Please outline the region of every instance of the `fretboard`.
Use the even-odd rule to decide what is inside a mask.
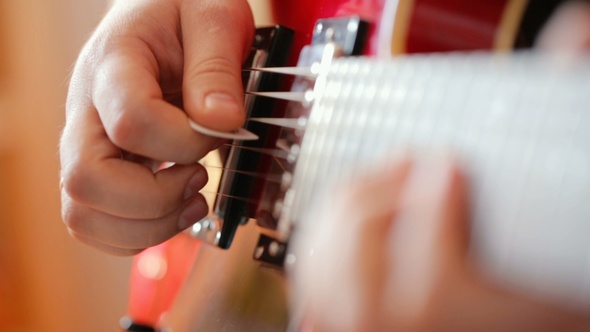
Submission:
[[[322,87],[316,86],[316,100],[310,115],[295,170],[292,187],[288,194],[280,225],[284,234],[302,227],[313,227],[314,217],[308,214],[314,204],[334,204],[327,193],[333,185],[351,177],[370,172],[402,151],[424,154],[443,149],[452,150],[459,159],[470,180],[472,196],[472,249],[486,270],[502,280],[541,296],[548,296],[580,305],[590,305],[590,57],[573,58],[541,56],[530,52],[512,55],[458,54],[411,56],[387,60],[356,58],[335,59]]]

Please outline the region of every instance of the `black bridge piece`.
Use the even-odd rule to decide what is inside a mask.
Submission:
[[[280,129],[266,124],[254,122],[248,122],[245,128],[259,136],[260,140],[252,141],[235,142],[236,147],[232,148],[224,165],[225,169],[237,170],[241,172],[224,172],[219,190],[219,195],[215,204],[215,214],[223,220],[218,246],[225,249],[229,248],[238,226],[245,223],[255,216],[262,191],[265,186],[265,180],[260,177],[253,177],[247,173],[268,174],[272,157],[255,151],[238,147],[258,149],[263,148],[274,148]],[[252,53],[245,67],[281,67],[286,66],[291,52],[291,48],[294,32],[290,29],[281,26],[257,29]],[[261,91],[283,91],[288,88],[292,78],[281,74],[244,71],[242,75],[245,89]],[[284,117],[284,102],[270,98],[246,96],[246,106],[247,118],[254,117]]]

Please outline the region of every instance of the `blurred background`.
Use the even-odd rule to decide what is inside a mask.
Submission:
[[[70,238],[60,218],[58,140],[64,117],[64,106],[69,72],[79,50],[108,7],[109,0],[0,0],[0,331],[117,331],[118,321],[126,307],[130,258],[111,257],[81,244]]]

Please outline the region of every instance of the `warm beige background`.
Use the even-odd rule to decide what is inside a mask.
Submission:
[[[107,0],[0,0],[0,331],[117,331],[118,320],[125,310],[127,295],[127,282],[130,259],[111,257],[77,243],[69,237],[60,219],[58,176],[59,171],[57,151],[58,139],[63,120],[63,106],[66,92],[68,72],[80,47],[107,8]]]
[[[69,71],[82,45],[107,9],[110,0],[0,0],[0,331],[81,331],[90,332],[118,331],[118,318],[124,313],[126,304],[130,259],[111,257],[80,244],[70,238],[61,222],[59,198],[59,169],[57,147],[64,116],[64,107]],[[253,0],[258,23],[264,25],[272,23],[266,4],[268,0]]]

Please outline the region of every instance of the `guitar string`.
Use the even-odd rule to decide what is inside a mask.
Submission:
[[[272,183],[280,184],[282,175],[278,174],[268,174],[260,172],[243,171],[241,170],[233,169],[221,166],[206,164],[202,164],[206,169],[219,170],[241,174],[246,175],[257,178],[266,180]]]
[[[283,74],[297,76],[301,76],[313,78],[317,77],[319,73],[319,66],[312,66],[310,67],[258,67],[242,68],[243,73],[253,72],[270,73]]]
[[[247,96],[249,95],[298,102],[302,103],[306,102],[309,103],[314,97],[307,92],[288,91],[245,91],[243,95]],[[241,72],[271,72],[299,76],[317,76],[318,69],[311,67],[273,67],[269,68],[243,68]],[[302,122],[301,118],[297,119],[285,118],[265,118],[253,117],[245,119],[248,121],[255,121],[274,125],[282,127],[286,127],[294,129],[300,129],[305,127],[305,122]]]
[[[289,153],[280,149],[266,148],[260,148],[237,145],[229,143],[223,145],[226,146],[245,150],[259,153],[268,155],[276,158],[283,159],[287,159],[289,154]]]
[[[243,197],[235,196],[206,190],[201,190],[200,193],[206,196],[209,195],[213,195],[217,197],[221,197],[228,198],[240,201],[247,203],[255,204],[258,203],[257,201]]]
[[[277,158],[273,159],[275,160],[276,164],[280,167],[283,172],[289,172],[289,171],[285,165],[284,164],[285,160],[280,160]]]
[[[246,171],[241,170],[217,165],[213,165],[208,163],[202,163],[202,166],[208,170],[223,171],[236,173],[264,180],[274,184],[281,184],[282,182],[283,174],[258,172]],[[230,198],[246,202],[254,203],[252,200],[245,197],[234,196],[220,193],[219,192],[201,191],[203,193],[212,194],[218,196]],[[287,171],[280,158],[273,156],[273,158],[275,161],[283,171]],[[230,144],[226,144],[226,146],[233,146]],[[238,148],[241,146],[234,146]],[[283,151],[276,149],[279,151]]]
[[[291,118],[249,117],[245,121],[253,121],[270,125],[278,126],[283,128],[294,129],[301,129],[305,127],[305,119],[299,118]],[[282,160],[287,159],[289,153],[283,149],[259,148],[249,147],[227,143],[224,146],[248,150],[257,153],[270,155],[283,171],[287,170]],[[265,180],[277,184],[281,184],[282,174],[269,174],[258,172],[243,171],[222,166],[212,165],[206,163],[202,165],[207,169],[221,170],[246,175]],[[304,102],[305,98],[304,94],[288,92],[245,92],[245,95],[255,95],[277,99],[281,99],[298,102]],[[211,191],[202,190],[201,193],[207,195],[213,195],[217,197],[224,197],[238,200],[249,203],[257,203],[252,200],[244,197],[235,196]],[[293,75],[300,75],[299,69],[293,71]],[[251,71],[256,70],[256,68],[245,69]]]
[[[306,127],[307,121],[304,117],[297,118],[265,117],[251,117],[246,119],[248,121],[252,121],[267,124],[293,129],[303,129]]]

